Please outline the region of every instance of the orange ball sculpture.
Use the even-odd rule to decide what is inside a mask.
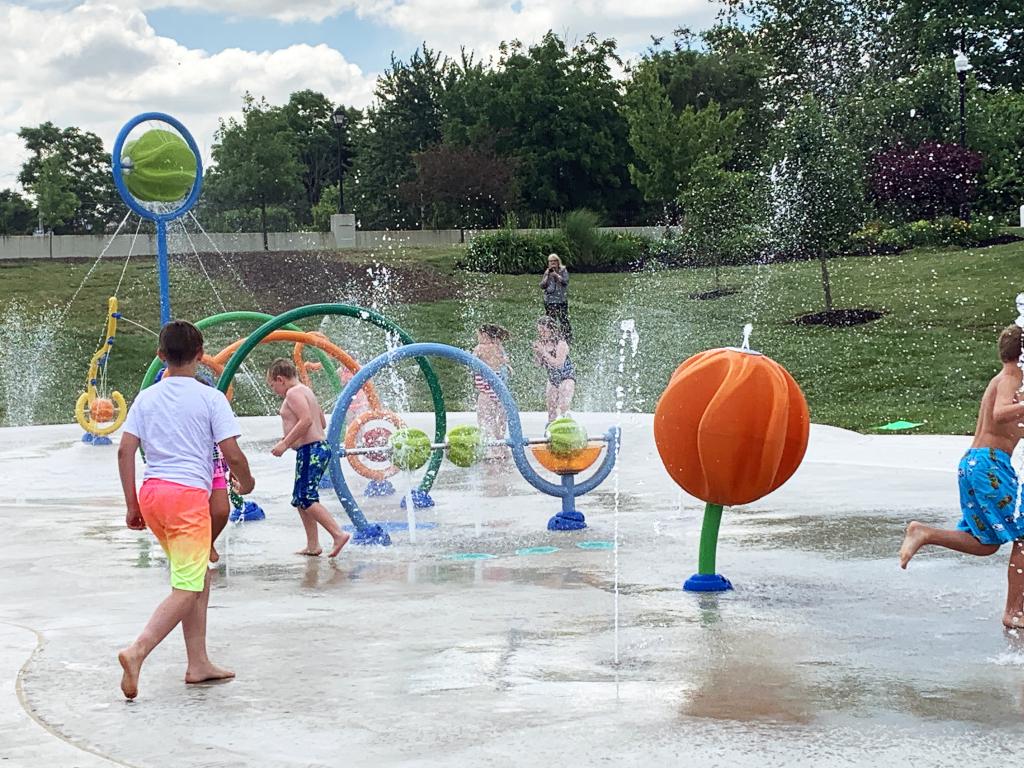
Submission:
[[[758,352],[731,348],[705,351],[686,360],[674,373],[656,407],[654,417],[654,440],[668,474],[686,491],[707,503],[701,538],[698,574],[687,581],[686,588],[695,591],[719,591],[732,588],[728,580],[714,573],[715,554],[722,506],[750,503],[777,489],[793,475],[805,455],[809,433],[809,411],[803,394],[793,377],[779,364]]]
[[[89,406],[90,419],[95,423],[108,423],[114,421],[115,412],[115,408],[114,404],[110,399],[102,398],[97,398]]]

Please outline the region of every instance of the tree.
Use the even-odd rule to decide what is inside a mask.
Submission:
[[[48,227],[52,231],[59,229],[74,217],[80,206],[80,200],[71,189],[72,185],[65,172],[61,158],[57,155],[52,155],[42,160],[34,184],[41,223],[44,230]]]
[[[981,206],[1004,221],[1008,213],[1016,214],[1018,208],[1024,201],[1024,93],[1003,91],[989,94],[975,102],[971,114],[975,116],[969,127],[970,144],[984,155],[983,183]]]
[[[47,185],[52,189],[62,189],[73,195],[77,201],[77,209],[62,217],[62,223],[54,228],[59,232],[86,233],[102,233],[115,220],[119,199],[113,182],[109,154],[105,151],[102,141],[97,135],[72,127],[61,129],[49,121],[34,128],[22,127],[18,134],[31,154],[22,167],[18,180],[28,192],[35,196],[40,195],[40,180],[44,163],[52,158]],[[56,205],[62,214],[66,213],[65,205]]]
[[[247,93],[243,100],[242,119],[221,120],[212,149],[212,156],[216,166],[208,172],[207,201],[213,210],[222,212],[235,208],[258,209],[264,247],[268,251],[268,207],[294,205],[296,199],[302,195],[302,170],[292,132],[283,109],[269,106],[264,100],[257,101]]]
[[[37,213],[32,207],[29,201],[17,192],[9,189],[2,189],[0,193],[0,236],[20,235],[32,234],[37,218]]]
[[[399,186],[399,196],[405,203],[421,207],[420,219],[434,228],[460,227],[477,228],[500,224],[507,206],[513,198],[514,170],[511,163],[488,150],[439,144],[415,155],[416,178]]]
[[[738,110],[723,116],[719,104],[712,102],[699,109],[689,104],[677,113],[658,76],[657,65],[642,65],[635,71],[628,93],[624,111],[629,124],[629,140],[637,159],[630,167],[631,179],[647,200],[664,204],[674,202],[690,186],[693,168],[705,157],[714,157],[712,164],[720,168],[732,155],[737,128],[743,115]]]
[[[301,180],[304,191],[302,199],[297,203],[295,214],[299,221],[307,223],[311,221],[311,210],[321,198],[325,187],[338,184],[337,129],[332,118],[335,107],[327,97],[320,93],[310,90],[303,90],[291,94],[289,100],[282,108],[284,118],[292,134],[298,160],[302,167]],[[344,163],[346,170],[351,166],[351,149],[345,136],[343,143]],[[362,116],[360,110],[346,109],[349,124],[358,123]]]
[[[778,159],[772,170],[770,239],[780,255],[819,259],[825,311],[832,312],[833,302],[827,259],[845,247],[851,234],[863,225],[864,217],[863,169],[858,152],[843,133],[834,117],[827,115],[820,102],[808,95],[792,110],[779,138]]]
[[[454,76],[451,61],[424,45],[412,55],[407,63],[392,57],[390,66],[378,79],[375,91],[376,102],[367,111],[365,121],[354,126],[352,136],[355,158],[349,179],[351,193],[348,197],[362,227],[405,228],[421,224],[417,207],[402,201],[397,193],[401,184],[412,181],[416,174],[414,155],[442,142],[443,103]]]

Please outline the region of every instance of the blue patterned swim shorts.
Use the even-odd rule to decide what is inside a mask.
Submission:
[[[305,510],[313,504],[319,502],[319,485],[322,477],[327,470],[331,456],[330,444],[326,441],[320,441],[303,445],[296,449],[296,465],[294,487],[291,505],[301,510]]]
[[[1018,479],[1007,452],[994,448],[971,448],[962,458],[958,469],[960,498],[963,517],[956,528],[968,532],[984,544],[999,545],[1024,538],[1024,519],[1015,516],[1019,489]]]

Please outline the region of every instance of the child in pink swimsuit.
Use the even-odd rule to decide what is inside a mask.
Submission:
[[[216,539],[226,526],[230,516],[230,499],[228,489],[227,465],[220,453],[219,449],[215,444],[212,455],[212,483],[209,503],[211,522],[211,545],[209,559],[211,563],[219,562],[219,555],[215,546]]]

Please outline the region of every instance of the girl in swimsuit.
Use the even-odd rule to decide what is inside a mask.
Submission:
[[[539,340],[533,344],[535,362],[546,371],[548,379],[546,387],[546,397],[549,422],[566,414],[570,410],[575,390],[575,370],[569,356],[569,346],[563,335],[560,325],[552,317],[541,317],[537,324]]]
[[[483,376],[474,374],[474,387],[477,393],[476,407],[479,425],[488,438],[495,440],[504,440],[507,427],[507,415],[499,400],[497,393]],[[477,330],[477,344],[472,353],[495,371],[504,383],[508,383],[512,371],[504,344],[510,337],[509,332],[500,326],[486,323]]]

